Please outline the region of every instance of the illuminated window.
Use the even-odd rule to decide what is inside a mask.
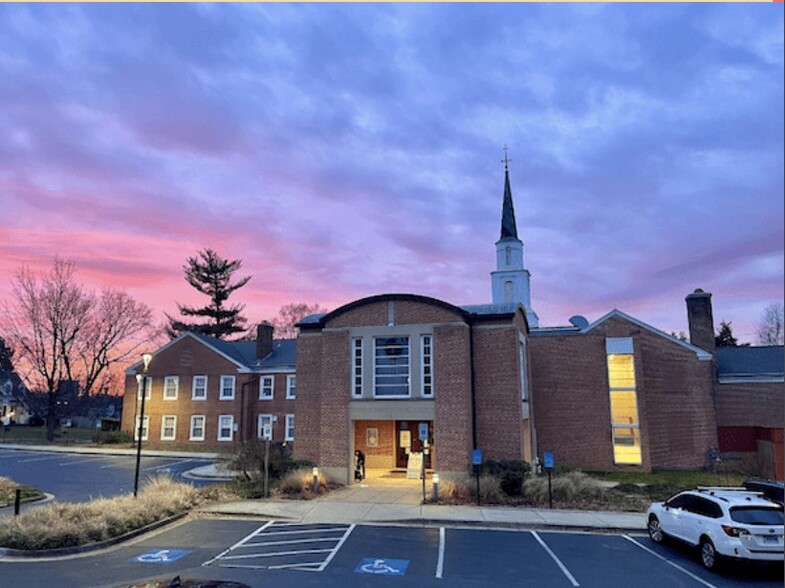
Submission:
[[[352,393],[354,397],[361,397],[363,392],[363,352],[362,339],[360,338],[353,339],[352,360]]]
[[[432,337],[429,335],[425,335],[421,337],[421,352],[422,374],[422,396],[433,397],[433,367],[432,362],[433,358],[432,345]]]
[[[176,423],[177,417],[173,415],[162,415],[161,432],[161,440],[175,440],[176,436]]]
[[[260,376],[260,387],[259,400],[269,400],[273,399],[274,395],[274,376]]]
[[[192,384],[192,400],[206,400],[207,394],[207,376],[194,376]]]
[[[640,425],[638,416],[634,358],[632,338],[615,338],[606,340],[612,430],[614,453],[614,462],[618,464],[642,464],[641,450]]]
[[[408,337],[381,337],[375,339],[374,374],[374,396],[379,397],[407,397],[411,394],[409,384],[410,378],[410,354]]]

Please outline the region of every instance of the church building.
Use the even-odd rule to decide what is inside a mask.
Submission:
[[[524,245],[517,231],[509,169],[506,158],[500,236],[496,244],[496,269],[491,272],[491,303],[465,306],[412,293],[383,293],[348,303],[327,313],[302,319],[297,340],[274,340],[271,327],[260,325],[257,341],[227,342],[187,332],[155,352],[145,383],[140,363],[127,369],[123,430],[138,430],[142,392],[147,391],[142,433],[149,446],[170,447],[187,443],[216,449],[267,437],[292,445],[295,458],[309,460],[337,482],[351,483],[355,450],[364,452],[368,470],[402,470],[419,458],[433,472],[466,472],[476,449],[487,459],[538,461],[544,452],[553,452],[557,465],[596,471],[625,469],[701,469],[719,451],[764,475],[782,477],[785,386],[783,348],[745,348],[744,354],[715,349],[711,294],[697,290],[686,297],[690,342],[679,340],[615,308],[593,322],[576,314],[566,326],[542,327],[531,303],[531,276],[524,263]]]

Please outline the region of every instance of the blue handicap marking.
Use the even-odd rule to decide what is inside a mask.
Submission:
[[[376,558],[364,558],[355,569],[355,573],[363,573],[379,575],[398,576],[403,576],[408,568],[409,560],[403,560]]]
[[[162,549],[153,549],[131,559],[131,561],[139,563],[162,563],[164,564],[173,562],[183,557],[192,551],[190,550]]]

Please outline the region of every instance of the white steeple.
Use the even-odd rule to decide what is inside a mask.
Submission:
[[[518,237],[509,177],[509,160],[507,156],[507,149],[505,145],[505,157],[503,161],[505,165],[505,179],[501,231],[500,239],[496,242],[497,256],[497,269],[491,273],[492,279],[492,300],[494,304],[519,302],[525,306],[529,327],[538,327],[538,317],[531,307],[530,284],[530,272],[524,267],[523,254],[523,243]]]

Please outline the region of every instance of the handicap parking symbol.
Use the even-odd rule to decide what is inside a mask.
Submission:
[[[130,559],[132,562],[143,563],[158,563],[167,564],[175,561],[187,555],[192,550],[160,549],[154,549]]]
[[[408,568],[409,560],[403,560],[376,558],[364,558],[355,569],[355,573],[363,573],[379,575],[398,576],[403,576]]]

